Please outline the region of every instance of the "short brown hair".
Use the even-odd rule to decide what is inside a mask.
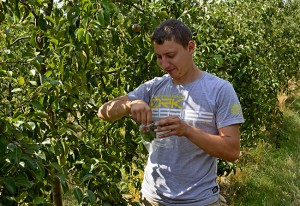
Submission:
[[[162,44],[166,41],[174,40],[176,42],[180,44],[185,48],[187,47],[190,40],[192,40],[192,33],[189,27],[188,27],[182,22],[176,19],[170,19],[165,21],[158,25],[158,27],[156,28],[151,36],[151,41],[156,43],[158,44]]]

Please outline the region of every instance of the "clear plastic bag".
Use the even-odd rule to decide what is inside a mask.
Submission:
[[[145,125],[140,125],[140,129],[142,141],[148,152],[150,152],[151,144],[151,143],[156,137],[156,132],[154,131],[155,127],[155,123],[151,123],[153,124]]]
[[[159,136],[165,133],[169,132],[170,131],[159,132],[155,132],[156,126],[154,122],[152,124],[146,125],[140,125],[140,129],[142,141],[148,152],[153,148],[151,147],[158,147],[171,148],[173,147],[171,141],[170,137],[163,138],[159,138]]]

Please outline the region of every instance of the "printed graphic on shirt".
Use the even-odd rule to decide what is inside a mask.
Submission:
[[[181,119],[195,121],[212,123],[214,114],[210,112],[201,111],[201,107],[197,110],[195,110],[187,108],[183,108],[184,97],[181,95],[158,95],[151,99],[150,104],[150,105],[152,109],[152,113],[153,117],[159,119],[167,117],[171,115],[175,115],[180,117]]]
[[[237,104],[232,104],[230,107],[231,114],[233,115],[237,115],[242,114],[242,110],[240,105],[236,103]]]

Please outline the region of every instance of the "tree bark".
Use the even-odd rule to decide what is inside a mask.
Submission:
[[[52,185],[53,201],[55,206],[63,206],[63,200],[62,189],[60,181],[58,177],[56,176],[55,175],[54,180]]]

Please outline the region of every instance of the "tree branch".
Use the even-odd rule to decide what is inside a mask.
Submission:
[[[131,4],[131,6],[140,11],[143,13],[144,13],[146,12],[142,9],[138,7],[134,4]]]
[[[29,36],[23,36],[25,37],[20,37],[13,41],[13,43],[9,46],[12,46],[17,43],[17,42],[23,40],[24,39],[28,39],[31,37]]]

